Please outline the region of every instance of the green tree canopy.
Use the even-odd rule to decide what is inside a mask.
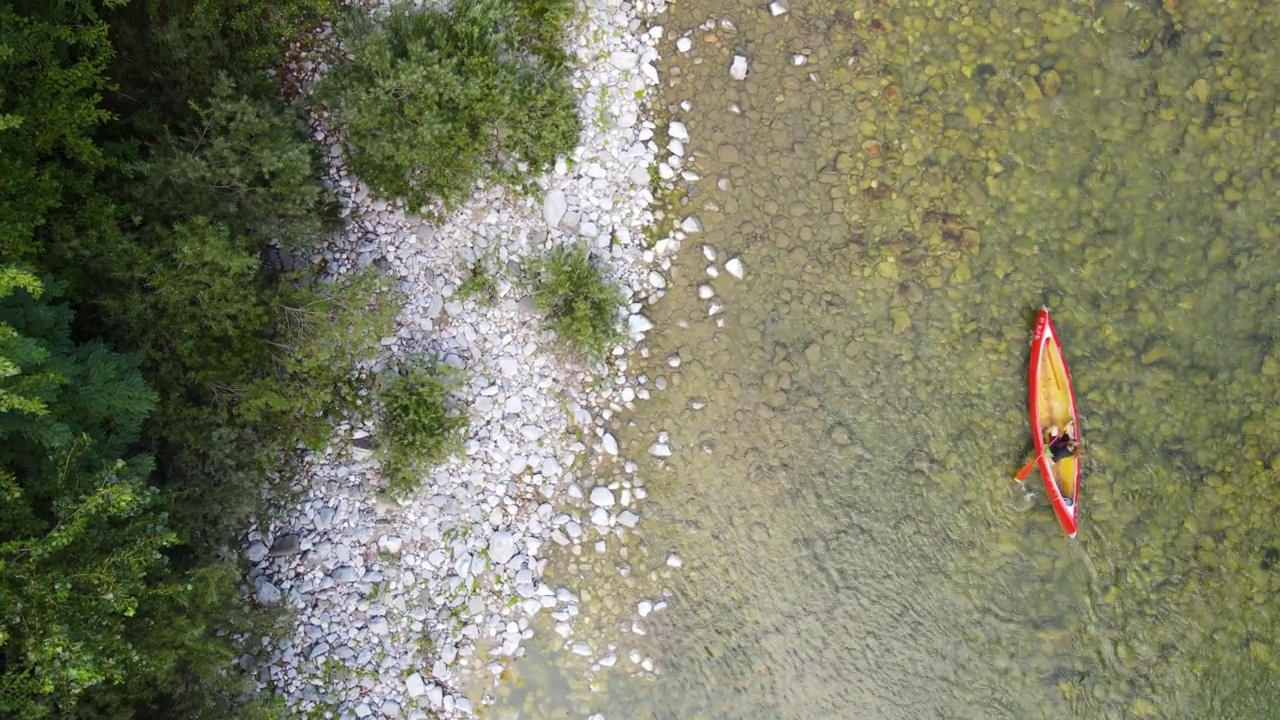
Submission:
[[[61,14],[28,15],[17,12],[10,2],[0,6],[0,258],[31,258],[40,250],[35,234],[72,189],[84,190],[92,182],[92,173],[83,170],[101,165],[103,154],[90,135],[112,116],[101,105],[103,94],[110,86],[106,71],[114,55],[106,24],[96,17],[80,12],[77,4],[69,3]]]
[[[58,289],[13,266],[0,268],[0,471],[0,710],[28,717],[51,715],[71,704],[79,693],[99,683],[118,682],[148,660],[131,640],[130,625],[150,594],[163,591],[165,558],[161,551],[176,541],[156,503],[156,491],[146,483],[152,467],[150,457],[127,454],[156,398],[144,383],[135,361],[96,342],[75,345],[70,338],[71,310],[48,300]]]

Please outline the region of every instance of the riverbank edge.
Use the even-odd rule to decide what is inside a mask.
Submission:
[[[321,114],[308,110],[313,139],[326,147],[330,161],[326,180],[341,200],[347,227],[318,257],[339,277],[377,263],[408,298],[373,372],[399,358],[427,356],[459,369],[465,378],[454,399],[471,417],[464,452],[433,472],[419,494],[397,504],[378,498],[378,464],[359,442],[377,431],[371,426],[338,428],[356,438],[355,446],[337,445],[310,456],[298,503],[265,528],[251,528],[246,536],[247,593],[263,604],[282,602],[293,615],[291,638],[263,638],[254,658],[262,688],[282,693],[291,715],[344,717],[469,717],[475,711],[462,686],[484,666],[497,678],[531,632],[526,618],[545,609],[569,618],[577,614],[576,595],[540,582],[546,560],[540,549],[574,518],[595,461],[622,454],[607,425],[614,414],[649,394],[648,378],[629,376],[625,357],[652,328],[642,309],[663,294],[663,273],[686,233],[680,230],[651,243],[656,160],[655,124],[643,98],[658,81],[654,64],[664,2],[583,4],[569,45],[585,128],[576,151],[538,181],[542,197],[517,197],[500,188],[480,188],[462,208],[434,226],[364,187],[343,165],[343,146]],[[586,242],[629,298],[626,342],[615,348],[608,368],[586,368],[541,330],[518,280],[520,267],[542,251]],[[458,287],[478,266],[494,271],[496,296],[492,305],[460,297]],[[291,68],[304,91],[324,65],[302,58]],[[624,502],[595,526],[606,536],[622,514],[636,515]]]

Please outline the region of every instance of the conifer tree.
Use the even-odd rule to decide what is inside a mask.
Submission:
[[[71,310],[48,300],[58,286],[12,266],[0,267],[0,715],[32,718],[65,716],[80,693],[101,683],[118,683],[152,661],[135,643],[143,609],[153,594],[167,592],[164,549],[176,541],[157,502],[156,491],[146,483],[152,467],[150,457],[127,454],[156,398],[144,383],[135,362],[97,342],[75,345],[70,338]]]

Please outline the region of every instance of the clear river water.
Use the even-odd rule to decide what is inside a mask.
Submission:
[[[697,214],[704,231],[683,246],[655,320],[650,357],[630,359],[669,387],[621,418],[619,437],[639,455],[664,430],[676,454],[640,465],[648,496],[638,531],[624,550],[557,557],[551,578],[584,592],[583,631],[624,637],[612,669],[564,652],[547,624],[486,715],[496,718],[811,720],[815,719],[1280,718],[1280,244],[1280,5],[1270,1],[781,0],[788,12],[775,17],[763,3],[689,0],[663,15],[664,88],[654,100],[658,116],[687,124],[686,165],[702,177],[663,194],[671,218]],[[1037,476],[1021,487],[1011,477],[1030,455],[1025,376],[1032,320],[1042,303],[1050,307],[1074,376],[1086,443],[1079,537],[1068,541],[1058,527]],[[638,620],[635,603],[663,598],[668,607]],[[734,53],[751,61],[745,81],[728,75]],[[729,256],[743,259],[743,281],[723,273]],[[649,673],[627,658],[632,649],[654,664]],[[709,281],[717,296],[700,300],[696,287]],[[681,34],[693,40],[687,54],[675,50]],[[645,635],[617,632],[639,621]]]

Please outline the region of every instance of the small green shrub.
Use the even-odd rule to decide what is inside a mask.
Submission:
[[[451,410],[446,396],[456,387],[456,378],[450,368],[432,363],[414,363],[384,377],[377,395],[382,407],[379,449],[387,492],[393,496],[403,497],[417,488],[423,475],[457,448],[468,423],[465,415]]]
[[[479,298],[482,304],[492,304],[497,297],[497,288],[495,279],[482,268],[478,263],[458,287],[457,293],[461,299]]]
[[[480,178],[521,186],[526,178],[517,172],[516,163],[525,161],[536,174],[574,147],[581,127],[575,97],[561,44],[575,4],[570,0],[456,0],[447,11],[396,6],[386,17],[375,21],[360,13],[352,15],[343,34],[348,38],[353,58],[334,67],[318,89],[318,97],[325,103],[350,146],[350,163],[355,173],[379,191],[405,198],[410,207],[457,206]]]
[[[619,307],[626,301],[622,294],[591,261],[585,247],[553,249],[538,261],[533,273],[532,288],[535,307],[543,313],[549,326],[576,350],[591,358],[600,359],[620,337],[618,322]]]
[[[376,357],[381,349],[381,339],[393,332],[400,297],[374,269],[335,282],[295,279],[281,285],[273,303],[277,316],[271,345],[276,358],[276,377],[292,411],[289,439],[297,438],[311,447],[322,447],[332,434],[332,420],[339,417],[358,422],[367,418],[369,409],[360,399],[361,379],[354,371],[361,362]]]

